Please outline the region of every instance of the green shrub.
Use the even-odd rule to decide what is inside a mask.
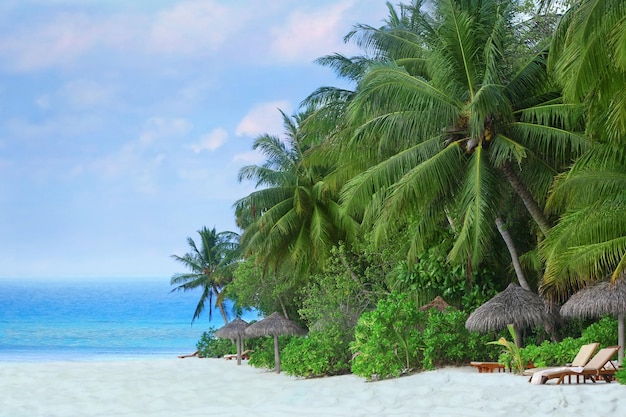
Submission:
[[[507,340],[504,336],[495,341],[489,342],[487,344],[501,346],[503,347],[503,354],[506,359],[504,364],[511,370],[520,373],[524,370],[527,364],[523,358],[521,351],[523,350],[519,345],[518,335],[516,334],[514,326],[511,324],[507,324],[507,330],[510,335],[511,340]]]
[[[351,369],[354,374],[370,379],[381,379],[398,376],[413,369],[421,367],[422,353],[424,349],[422,334],[428,314],[418,311],[414,302],[404,294],[397,294],[393,293],[386,299],[379,301],[375,310],[365,313],[359,318],[355,331],[355,340],[351,343],[350,348],[354,354]]]
[[[254,350],[253,354],[250,355],[249,365],[259,368],[275,369],[274,350],[274,337],[259,337],[261,338],[249,339],[246,340],[247,348]],[[285,347],[290,343],[293,336],[279,336],[279,349],[281,353],[281,370],[283,367],[283,360],[282,353]]]
[[[216,329],[212,327],[207,331],[205,331],[196,345],[199,355],[206,358],[211,358],[222,357],[223,355],[236,353],[236,345],[229,340],[218,338],[214,336]]]
[[[338,328],[330,328],[323,332],[310,332],[307,337],[303,337],[293,338],[281,353],[281,368],[287,373],[297,376],[311,377],[336,375],[349,372],[351,355],[348,342],[345,335],[340,332]]]
[[[465,327],[465,323],[468,317],[466,313],[450,309],[446,312],[430,311],[427,318],[427,322],[422,335],[424,346],[422,365],[424,369],[433,369],[438,366],[451,365],[459,365],[474,360],[486,360],[495,358],[498,350],[488,345],[489,337],[473,332],[469,332]]]
[[[531,361],[535,366],[539,367],[562,366],[572,361],[579,351],[581,346],[586,344],[598,342],[601,347],[616,345],[617,321],[610,317],[605,317],[592,324],[582,331],[582,336],[578,338],[567,337],[557,344],[549,341],[545,341],[538,346],[534,345],[529,345],[522,349],[522,357],[527,361]],[[502,363],[507,360],[506,355],[502,355],[499,360]]]
[[[254,340],[256,341],[255,346],[254,353],[250,356],[249,365],[253,366],[257,368],[265,368],[272,369],[275,367],[274,352],[274,344],[273,337],[263,337]],[[279,348],[280,346],[280,337],[279,340]]]
[[[593,343],[595,342],[600,343],[600,347],[604,347],[617,345],[617,321],[614,317],[606,316],[587,327],[582,333],[581,337],[583,344]]]
[[[626,385],[626,369],[621,369],[615,373],[615,376],[617,380],[620,384]]]

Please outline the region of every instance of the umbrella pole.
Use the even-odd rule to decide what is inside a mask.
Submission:
[[[624,338],[625,340],[624,333],[624,313],[620,313],[618,316],[618,344],[620,347],[618,353],[618,362],[621,366],[623,360],[624,354]]]
[[[278,335],[275,334],[274,336],[275,364],[276,373],[280,373],[281,371],[280,363],[279,346],[278,339]]]
[[[241,365],[242,355],[242,339],[240,334],[237,338],[237,365]]]

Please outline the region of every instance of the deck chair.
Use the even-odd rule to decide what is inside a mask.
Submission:
[[[571,383],[571,377],[576,375],[576,382],[579,383],[579,378],[583,377],[583,384],[588,379],[595,383],[598,380],[602,378],[607,382],[611,382],[617,369],[611,361],[612,357],[619,351],[619,346],[613,346],[602,349],[583,367],[571,367],[553,368],[537,372],[531,377],[531,383],[540,384],[544,384],[551,379],[557,379],[557,384],[562,384],[567,376],[568,383]]]
[[[245,350],[245,351],[241,353],[241,358],[247,360],[251,359],[250,358],[250,354],[255,351],[251,350]],[[232,360],[237,358],[237,354],[227,354],[229,355],[224,355],[223,358],[227,360]]]
[[[565,364],[566,367],[583,367],[587,364],[599,347],[599,343],[589,343],[591,344],[582,345],[579,350],[579,351],[571,363]],[[533,368],[524,370],[523,375],[532,377],[535,373],[549,369],[553,369],[555,367],[544,367],[542,368]]]

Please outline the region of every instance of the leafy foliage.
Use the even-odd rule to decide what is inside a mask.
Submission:
[[[182,256],[172,255],[175,260],[185,266],[191,272],[175,274],[171,279],[171,284],[176,286],[173,291],[187,291],[201,289],[202,293],[191,322],[199,318],[205,307],[208,302],[209,320],[212,316],[213,304],[220,310],[224,322],[228,322],[228,317],[224,307],[225,294],[222,290],[228,282],[232,281],[232,273],[239,258],[239,234],[227,231],[218,233],[215,228],[211,229],[204,227],[198,231],[201,241],[199,247],[194,240],[188,237],[187,241],[191,251]]]
[[[349,343],[346,339],[344,333],[338,328],[331,329],[327,328],[322,332],[310,332],[307,337],[301,338],[293,338],[285,347],[281,354],[281,367],[285,372],[296,376],[311,377],[328,376],[346,373],[350,371],[350,365],[351,353],[349,349]]]
[[[507,359],[506,364],[510,369],[514,370],[518,373],[520,373],[526,368],[526,363],[522,356],[521,349],[519,346],[518,339],[515,331],[513,325],[509,324],[507,327],[513,341],[508,340],[504,337],[500,337],[497,341],[487,342],[490,344],[498,345],[503,347]]]
[[[487,360],[496,356],[496,352],[486,345],[487,337],[468,332],[464,325],[468,315],[460,311],[439,312],[434,310],[429,312],[419,311],[414,302],[405,294],[392,293],[388,298],[380,301],[375,310],[362,315],[356,328],[354,341],[350,346],[355,355],[352,364],[352,372],[368,379],[381,379],[393,377],[418,369],[430,369],[439,366],[464,363],[470,360]]]
[[[626,368],[622,368],[615,373],[615,376],[619,383],[623,385],[626,385]]]
[[[451,239],[446,239],[444,234],[444,239],[440,244],[431,246],[428,250],[419,255],[416,262],[399,262],[390,275],[390,285],[392,289],[411,295],[418,305],[426,304],[437,296],[441,296],[448,302],[466,311],[473,311],[497,293],[495,287],[496,279],[493,273],[488,269],[483,267],[473,270],[469,275],[465,265],[450,263],[446,258],[452,244]]]
[[[422,368],[427,369],[449,365],[459,365],[474,360],[491,360],[495,355],[495,351],[486,345],[489,336],[467,331],[465,325],[468,315],[464,312],[451,309],[445,312],[431,310],[428,315],[427,322],[422,334],[424,346]]]
[[[380,298],[389,293],[384,281],[386,269],[391,268],[387,259],[382,254],[373,252],[364,244],[353,245],[351,249],[342,244],[331,250],[331,255],[323,272],[310,278],[310,282],[301,292],[301,307],[298,312],[308,323],[311,329],[322,331],[329,326],[333,329],[338,327],[351,341],[358,318],[366,311],[373,309]]]
[[[201,339],[197,342],[196,347],[197,347],[199,356],[206,358],[216,358],[221,357],[227,354],[231,354],[236,353],[236,345],[229,340],[215,337],[214,334],[216,330],[213,326],[210,329],[202,334]]]
[[[581,338],[584,344],[596,342],[600,343],[601,347],[613,346],[617,344],[617,320],[610,316],[605,316],[595,323],[591,324],[588,328],[583,331]]]
[[[531,362],[538,367],[563,366],[573,360],[582,345],[599,342],[601,347],[612,346],[616,344],[617,326],[617,321],[613,318],[606,316],[586,328],[580,337],[566,337],[560,342],[555,342],[545,341],[539,345],[530,344],[521,350],[521,355],[525,363]],[[511,360],[510,355],[504,354],[500,356],[501,363],[506,363]]]
[[[291,117],[281,112],[286,133],[284,139],[266,134],[260,136],[254,141],[253,149],[261,151],[266,158],[265,164],[242,167],[239,173],[239,180],[253,180],[258,189],[235,203],[238,224],[245,229],[242,238],[242,245],[246,256],[254,256],[264,270],[279,270],[284,264],[290,264],[293,270],[300,272],[319,269],[324,263],[331,247],[341,240],[349,240],[355,233],[356,225],[352,219],[340,213],[336,193],[325,184],[324,179],[330,169],[326,163],[310,163],[304,158],[307,151],[318,143],[314,135],[305,135],[300,127],[307,115],[301,114]]]
[[[353,373],[368,379],[381,379],[398,376],[417,368],[421,367],[424,347],[422,333],[426,320],[427,313],[418,311],[413,301],[403,294],[393,293],[387,298],[379,301],[376,310],[364,313],[359,320],[355,330],[355,340],[350,346],[355,356],[351,368]]]

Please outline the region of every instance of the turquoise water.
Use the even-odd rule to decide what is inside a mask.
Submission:
[[[157,358],[168,358],[195,351],[195,346],[204,331],[211,327],[218,328],[224,324],[219,313],[215,312],[209,322],[208,313],[191,324],[191,320],[201,292],[170,292],[169,278],[155,279],[24,280],[0,279],[0,362],[66,360],[107,360]],[[252,313],[242,318],[248,320],[253,319],[257,316]]]

